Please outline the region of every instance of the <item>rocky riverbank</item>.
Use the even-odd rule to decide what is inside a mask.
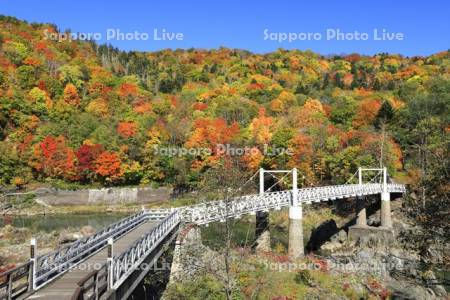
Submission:
[[[29,259],[29,251],[30,240],[32,237],[36,239],[37,243],[37,250],[39,255],[45,254],[53,251],[63,245],[74,242],[78,239],[94,234],[97,231],[92,226],[72,227],[68,227],[63,229],[48,231],[39,230],[23,227],[16,227],[8,224],[0,228],[0,270],[5,270],[21,264]]]
[[[326,256],[330,264],[336,267],[335,273],[344,270],[353,270],[364,276],[375,274],[381,278],[386,288],[394,298],[407,299],[448,299],[448,293],[444,287],[449,284],[443,278],[439,278],[436,273],[437,269],[449,270],[449,263],[450,243],[441,240],[437,243],[430,243],[425,252],[413,243],[420,232],[424,230],[412,222],[407,216],[404,203],[400,200],[392,202],[393,230],[388,230],[378,227],[380,223],[379,216],[375,213],[367,222],[375,227],[363,228],[355,228],[361,232],[352,238],[352,228],[350,228],[348,234],[343,230],[332,236],[330,240],[321,246],[318,252]]]
[[[170,280],[163,299],[177,299],[182,296],[203,297],[200,295],[216,295],[218,299],[224,298],[224,291],[228,290],[235,298],[296,299],[448,299],[448,293],[445,288],[445,280],[438,276],[437,267],[448,271],[448,244],[429,244],[429,251],[421,251],[410,244],[410,233],[422,230],[408,218],[401,200],[392,202],[394,230],[388,230],[378,227],[380,221],[377,213],[371,214],[368,223],[374,227],[356,235],[343,225],[346,221],[338,218],[337,225],[334,219],[322,220],[324,226],[337,231],[327,241],[311,251],[304,259],[292,261],[280,249],[275,249],[271,252],[254,254],[249,247],[232,247],[228,252],[224,249],[212,249],[202,244],[200,228],[193,227],[184,235],[175,249]],[[274,219],[285,220],[280,215]],[[312,236],[316,235],[313,228]]]

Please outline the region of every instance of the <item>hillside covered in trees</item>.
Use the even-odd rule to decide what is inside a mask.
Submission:
[[[0,20],[0,185],[20,187],[30,183],[69,183],[103,185],[131,185],[140,184],[171,185],[186,190],[195,189],[205,171],[223,162],[228,156],[217,148],[218,143],[251,149],[239,158],[245,171],[251,174],[258,168],[298,168],[303,178],[301,185],[345,182],[361,166],[387,165],[390,172],[422,189],[424,195],[448,195],[448,159],[450,87],[450,51],[444,51],[428,57],[406,57],[384,53],[373,56],[351,55],[326,57],[309,51],[278,51],[262,55],[240,50],[222,48],[214,50],[167,50],[156,52],[123,52],[108,46],[79,41],[53,41],[44,39],[44,31],[57,32],[56,26],[46,24],[30,24],[4,15]],[[170,156],[154,149],[174,148],[211,149],[206,153]],[[271,150],[288,149],[288,153]]]

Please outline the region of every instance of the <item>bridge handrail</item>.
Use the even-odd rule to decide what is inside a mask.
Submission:
[[[29,261],[16,267],[8,270],[0,274],[0,299],[14,299],[27,292],[30,291],[30,279],[32,267],[32,263],[33,262]],[[26,281],[17,285],[15,284],[26,277]]]
[[[108,288],[109,272],[109,265],[106,261],[99,269],[92,271],[80,280],[77,283],[77,287],[74,293],[71,298],[71,300],[99,299],[103,295],[107,292]]]
[[[290,204],[291,191],[278,191],[266,193],[262,196],[258,194],[249,195],[234,197],[228,201],[222,200],[210,201],[180,208],[184,221],[193,223],[202,224],[214,221],[222,221],[227,218],[259,210],[266,210],[272,208],[276,208]],[[260,201],[261,197],[263,197],[264,201]]]
[[[263,202],[259,194],[254,194],[234,197],[228,201],[221,200],[209,201],[197,204],[169,209],[153,209],[147,210],[147,213],[153,216],[153,220],[169,214],[174,209],[178,209],[182,212],[183,220],[189,222],[200,224],[207,222],[222,220],[227,217],[239,215],[260,209],[262,210],[286,206],[290,204],[291,190],[267,192],[262,196]],[[362,185],[356,184],[346,184],[315,187],[299,188],[299,201],[306,203],[317,202],[352,196],[367,195],[379,193],[383,192],[383,185],[379,183],[367,183]],[[405,192],[405,185],[394,183],[389,183],[387,186],[388,192]],[[208,213],[213,213],[214,215],[208,217]],[[225,216],[227,209],[230,215]]]
[[[130,273],[135,270],[134,268],[142,262],[148,254],[156,248],[159,244],[181,221],[179,210],[175,210],[159,223],[156,227],[152,228],[149,232],[133,243],[133,244],[120,254],[113,257],[112,266],[112,277],[113,287],[119,286],[128,275]]]
[[[292,194],[291,190],[268,192],[262,196],[258,194],[248,195],[233,198],[228,201],[220,200],[207,202],[179,208],[185,221],[199,224],[203,224],[214,221],[222,221],[227,218],[251,212],[276,208],[289,205],[291,200]],[[372,183],[368,184],[348,184],[329,186],[300,188],[298,192],[300,202],[308,203],[332,200],[340,198],[375,194],[383,192],[383,185],[378,183]],[[401,193],[405,192],[405,185],[394,183],[389,183],[387,186],[387,192],[396,192]]]
[[[151,209],[146,209],[144,210],[146,215],[149,220],[161,220],[165,218],[172,212],[178,208],[153,208]]]
[[[75,264],[88,255],[93,253],[105,246],[109,237],[116,237],[125,233],[145,221],[147,216],[144,211],[142,211],[133,215],[123,219],[110,225],[93,235],[85,238],[80,239],[69,245],[63,247],[51,253],[43,255],[37,257],[36,262],[36,276],[35,281],[37,286],[39,287],[41,283],[46,283],[50,279],[70,268],[71,264]]]

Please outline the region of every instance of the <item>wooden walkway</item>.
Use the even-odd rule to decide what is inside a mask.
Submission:
[[[77,283],[82,279],[90,272],[94,270],[86,268],[84,269],[75,267],[74,269],[67,272],[29,296],[27,299],[43,299],[60,300],[71,299],[77,287]],[[126,250],[132,243],[145,234],[158,224],[158,222],[152,221],[147,221],[114,242],[113,250],[115,255],[119,254]],[[107,248],[105,247],[97,253],[81,263],[85,266],[92,266],[106,262],[107,258]]]

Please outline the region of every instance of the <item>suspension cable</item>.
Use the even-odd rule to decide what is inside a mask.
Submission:
[[[358,172],[358,170],[344,183],[347,184],[355,177],[355,176]]]
[[[254,177],[260,172],[259,170],[255,172],[245,183],[240,186],[237,190],[240,190],[238,191],[242,190],[243,187],[247,184],[254,179]]]
[[[265,173],[267,173],[275,179],[278,179],[276,180],[280,179],[277,177],[269,171],[265,171]]]
[[[292,172],[287,172],[284,176],[279,179],[278,178],[274,176],[274,177],[279,180],[276,182],[271,186],[267,189],[264,191],[269,191],[276,185],[280,182],[287,176]]]
[[[381,171],[378,171],[376,175],[373,177],[372,178],[369,182],[370,183],[374,182],[375,179],[381,175]],[[381,180],[381,177],[380,178]]]

